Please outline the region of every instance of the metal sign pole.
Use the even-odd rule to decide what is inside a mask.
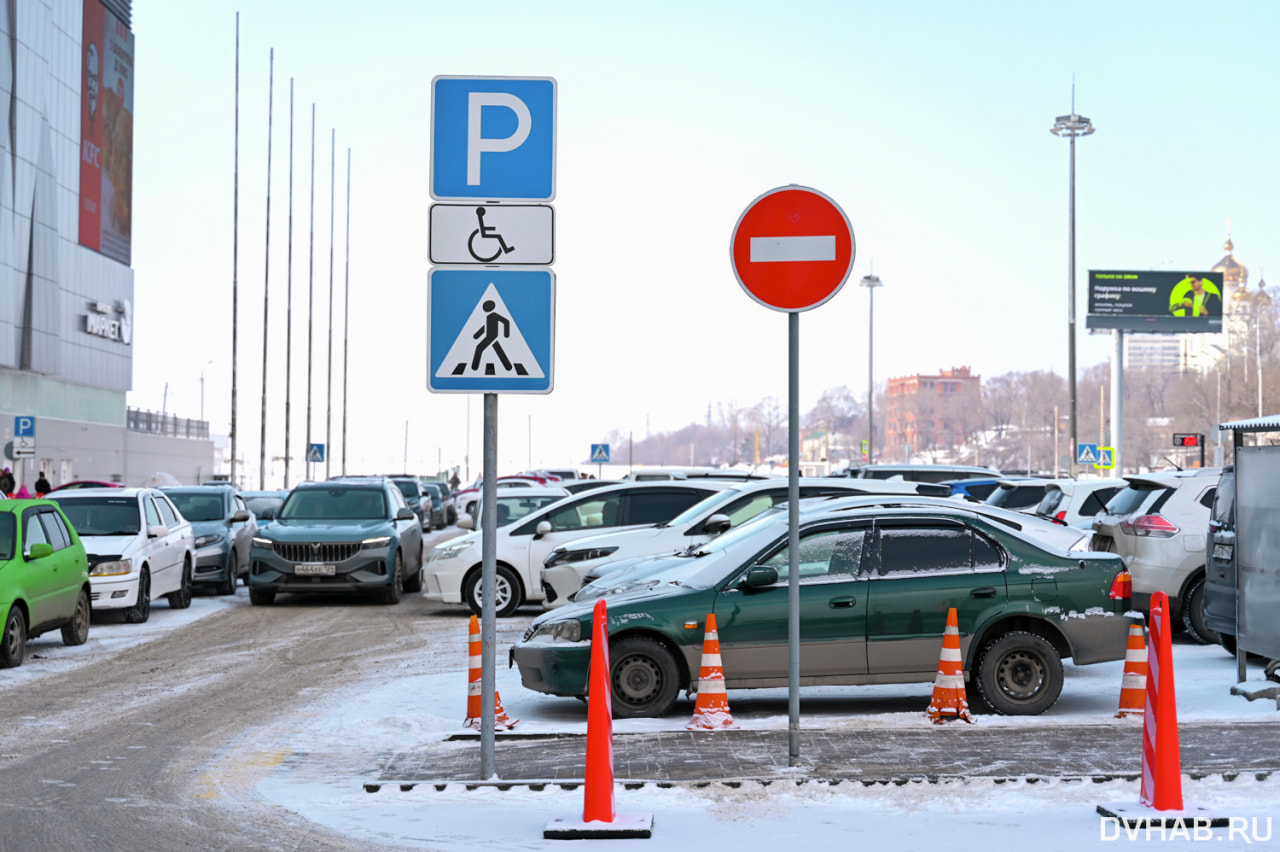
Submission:
[[[496,694],[495,681],[496,605],[493,590],[496,584],[496,530],[497,426],[498,394],[487,392],[484,396],[483,449],[483,479],[481,491],[481,542],[482,546],[481,605],[482,676],[481,685],[481,779],[486,780],[496,777],[495,760],[495,722]]]
[[[799,367],[799,312],[791,310],[788,314],[788,462],[789,466],[788,483],[789,536],[788,545],[788,652],[789,762],[791,766],[799,765],[799,683],[800,661],[799,553]]]

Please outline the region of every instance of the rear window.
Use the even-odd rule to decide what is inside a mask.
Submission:
[[[1106,513],[1119,516],[1129,515],[1139,510],[1147,500],[1158,492],[1164,492],[1168,490],[1160,486],[1148,484],[1132,484],[1116,494],[1106,506]]]
[[[1044,496],[1035,509],[1035,514],[1048,517],[1052,517],[1063,503],[1065,496],[1064,492],[1057,488],[1051,488],[1045,492]]]
[[[983,501],[990,505],[1007,508],[1017,508],[1035,505],[1041,500],[1045,492],[1045,486],[1038,485],[1000,486]]]
[[[1224,471],[1219,481],[1212,508],[1212,519],[1224,529],[1234,529],[1234,506],[1235,494],[1234,471]]]

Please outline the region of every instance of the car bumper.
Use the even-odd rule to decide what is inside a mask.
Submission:
[[[521,642],[512,647],[509,653],[509,664],[518,666],[523,686],[534,691],[555,695],[568,696],[586,695],[587,689],[587,676],[592,646],[588,640],[579,643],[555,642]]]
[[[427,599],[447,603],[462,603],[461,589],[463,577],[470,566],[457,559],[428,561],[423,570],[424,582],[422,596]]]
[[[139,576],[134,574],[109,577],[90,577],[91,597],[91,607],[95,610],[131,608],[137,601]]]
[[[345,592],[378,591],[386,589],[392,582],[391,566],[393,557],[389,548],[378,548],[361,551],[351,558],[333,565],[334,571],[331,575],[307,575],[298,573],[299,565],[283,560],[271,553],[255,552],[251,561],[249,583],[251,589],[278,592]]]
[[[541,569],[540,576],[544,597],[543,606],[547,609],[554,609],[569,603],[571,597],[582,587],[582,579],[588,570],[600,564],[600,560],[558,565],[554,567]]]
[[[1081,613],[1071,613],[1061,620],[1060,625],[1071,647],[1073,662],[1078,665],[1125,660],[1127,649],[1129,627],[1134,620],[1123,615],[1098,609],[1091,609]]]
[[[223,581],[232,569],[233,560],[229,558],[230,550],[227,545],[207,547],[197,551],[193,579],[194,583],[215,583]]]

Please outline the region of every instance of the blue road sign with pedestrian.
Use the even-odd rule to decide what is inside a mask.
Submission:
[[[325,459],[325,445],[322,443],[313,443],[309,445],[307,453],[307,462],[312,463],[322,463]]]
[[[1099,444],[1079,444],[1077,452],[1077,464],[1097,464],[1099,459]]]
[[[591,444],[591,463],[610,463],[610,444]]]
[[[431,197],[441,200],[553,200],[555,192],[556,80],[548,77],[468,77],[438,76],[432,80]]]
[[[550,393],[554,384],[554,338],[555,278],[551,270],[447,268],[431,268],[428,283],[428,388],[435,392]]]

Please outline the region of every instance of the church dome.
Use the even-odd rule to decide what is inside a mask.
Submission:
[[[1224,285],[1229,289],[1236,287],[1243,287],[1247,285],[1248,277],[1248,270],[1233,257],[1232,252],[1234,247],[1229,234],[1223,248],[1228,253],[1212,267],[1211,271],[1222,273]]]

